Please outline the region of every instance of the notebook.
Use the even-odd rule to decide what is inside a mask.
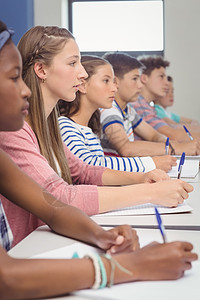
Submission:
[[[186,158],[184,164],[182,168],[181,177],[182,178],[195,178],[199,171],[199,160],[189,159]],[[178,168],[180,160],[181,159],[177,159],[177,165],[172,167],[172,168],[168,173],[168,175],[172,178],[177,178],[178,174]]]
[[[184,201],[183,203],[174,208],[170,208],[159,205],[150,204],[150,203],[134,206],[121,209],[115,210],[109,212],[96,215],[97,217],[100,216],[112,216],[117,215],[115,216],[134,215],[155,215],[155,211],[154,207],[156,206],[158,209],[160,214],[166,214],[177,213],[190,212],[194,209],[191,207]]]

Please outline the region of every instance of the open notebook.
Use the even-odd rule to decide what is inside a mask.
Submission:
[[[199,170],[199,160],[191,159],[187,159],[186,157],[184,164],[182,168],[181,177],[182,178],[193,178],[198,174]],[[172,178],[177,178],[178,174],[178,168],[180,160],[181,159],[177,159],[177,165],[172,167],[172,168],[168,173],[168,175]]]
[[[186,202],[185,200],[183,203],[174,208],[170,208],[159,205],[154,205],[149,203],[135,206],[125,208],[111,211],[109,212],[97,215],[95,216],[112,216],[117,215],[115,216],[134,215],[153,215],[155,214],[155,210],[154,207],[156,206],[158,209],[160,214],[165,214],[178,213],[189,212],[193,210]]]

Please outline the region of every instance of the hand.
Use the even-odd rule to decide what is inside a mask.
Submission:
[[[159,181],[168,180],[170,179],[169,175],[167,175],[167,173],[163,171],[158,169],[155,169],[151,171],[143,174],[144,176],[144,181],[142,182],[146,183],[144,182],[148,183],[151,183]]]
[[[194,190],[193,189],[192,185],[179,179],[172,179],[164,181],[154,183],[148,187],[150,190],[149,189],[149,194],[151,198],[151,203],[156,204],[163,205],[169,207],[175,207],[179,204],[183,203],[183,201],[189,197],[188,193],[192,192]]]
[[[105,250],[107,250],[107,252],[111,254],[123,252],[129,252],[137,250],[139,247],[139,239],[136,231],[132,229],[129,225],[121,225],[109,230],[101,232],[100,233],[97,237],[97,246]]]
[[[128,254],[116,255],[115,258],[120,264],[129,270],[133,272],[133,276],[123,274],[118,268],[115,277],[117,282],[122,282],[138,280],[171,280],[177,279],[183,276],[185,271],[191,269],[191,262],[198,259],[197,253],[192,253],[193,245],[187,242],[176,242],[161,244],[154,242],[132,253]]]
[[[200,141],[194,140],[189,142],[183,143],[177,143],[173,141],[172,146],[174,147],[176,155],[181,155],[184,151],[186,155],[200,155]]]
[[[170,155],[166,155],[162,156],[156,156],[152,157],[153,160],[156,166],[156,168],[160,169],[166,172],[170,171],[172,168],[172,166],[176,166],[177,162],[176,164],[176,158]]]

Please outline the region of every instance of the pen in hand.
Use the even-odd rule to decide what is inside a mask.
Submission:
[[[168,155],[169,147],[169,137],[167,137],[165,145],[165,155]]]
[[[185,125],[183,125],[183,127],[188,135],[191,141],[192,139],[193,141],[193,138],[191,134],[188,129],[187,129]]]
[[[180,179],[181,177],[182,168],[185,160],[185,152],[183,152],[180,159],[178,170],[178,177],[176,178]]]
[[[155,206],[155,213],[158,224],[159,229],[161,233],[163,239],[163,243],[166,243],[166,237],[164,225],[163,225],[161,217],[159,212],[158,211],[158,210]]]

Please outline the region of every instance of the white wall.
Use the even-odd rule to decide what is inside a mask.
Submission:
[[[164,0],[165,6],[165,58],[170,61],[170,66],[168,69],[168,74],[174,78],[175,92],[175,103],[173,109],[176,113],[196,119],[200,121],[200,107],[199,103],[200,93],[200,85],[199,81],[200,63],[197,56],[200,55],[200,16],[200,0]],[[68,27],[67,10],[67,0],[35,0],[35,25],[54,25]]]
[[[66,0],[34,0],[34,19],[35,25],[44,25],[42,26],[53,25],[63,27],[68,27],[68,1]]]
[[[170,61],[170,66],[168,69],[168,73],[174,78],[175,92],[175,100],[174,111],[182,115],[190,117],[200,121],[200,62],[199,58],[200,52],[200,0],[165,0],[165,58]]]

